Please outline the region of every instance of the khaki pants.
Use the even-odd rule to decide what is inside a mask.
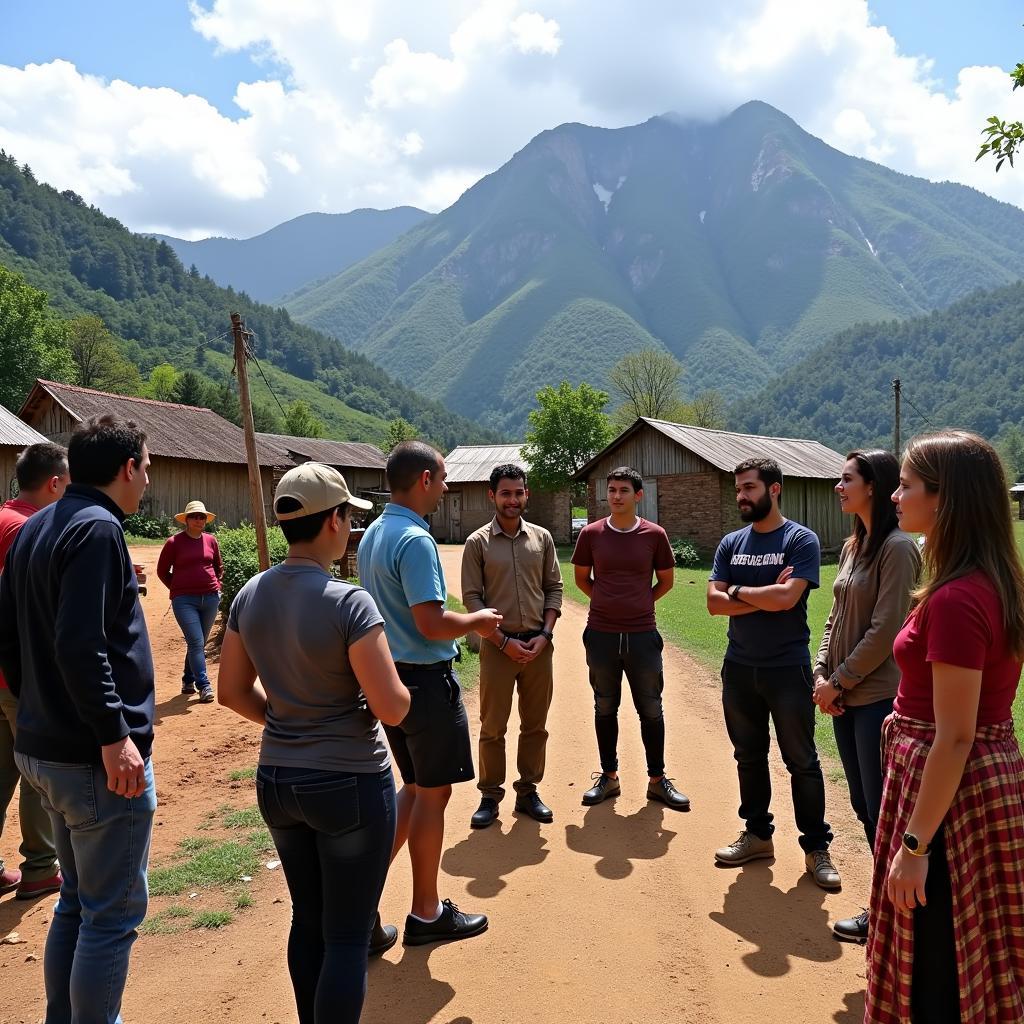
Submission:
[[[21,867],[24,882],[33,882],[52,877],[57,871],[56,857],[50,818],[42,806],[39,794],[20,774],[14,760],[14,742],[16,731],[17,700],[8,688],[0,688],[0,836],[2,836],[7,809],[20,780],[19,816],[23,842],[19,850],[23,860]],[[5,867],[0,854],[0,872]]]
[[[486,640],[481,646],[480,683],[480,703],[481,725],[479,748],[479,789],[483,795],[500,802],[505,792],[503,786],[506,775],[505,737],[513,699],[513,691],[518,683],[518,703],[521,726],[518,743],[517,763],[519,778],[513,786],[517,794],[525,795],[535,792],[544,774],[547,738],[546,721],[553,693],[552,644],[548,644],[537,658],[525,665],[513,661]]]

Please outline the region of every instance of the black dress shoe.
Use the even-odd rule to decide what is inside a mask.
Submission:
[[[498,802],[491,798],[484,797],[481,802],[476,812],[474,812],[471,818],[471,827],[475,829],[481,829],[490,826],[498,817]]]
[[[620,783],[618,778],[613,778],[603,773],[592,775],[596,781],[595,785],[584,793],[581,801],[583,805],[596,805],[609,798],[614,797],[620,794]]]
[[[380,956],[396,944],[398,937],[398,928],[392,925],[382,925],[379,913],[378,913],[370,940],[368,952],[370,957]]]
[[[862,944],[866,943],[868,938],[868,914],[866,910],[852,918],[839,920],[833,926],[833,934],[837,939]]]
[[[670,779],[664,776],[656,782],[649,782],[647,797],[651,799],[661,801],[671,808],[682,811],[688,811],[690,807],[690,801],[689,797],[677,790]]]
[[[551,823],[553,819],[553,812],[543,802],[537,792],[517,796],[515,804],[515,810],[525,814],[537,821],[543,823]]]
[[[485,915],[475,914],[464,914],[449,899],[442,902],[442,913],[436,921],[424,922],[411,915],[407,916],[403,941],[406,946],[461,940],[480,934],[488,928],[488,920]]]

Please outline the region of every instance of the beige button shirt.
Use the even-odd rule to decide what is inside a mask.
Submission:
[[[491,606],[504,616],[501,628],[507,633],[542,629],[545,611],[552,609],[560,613],[564,588],[552,535],[545,529],[521,519],[518,533],[513,537],[503,532],[496,518],[474,532],[465,542],[461,573],[463,602],[470,613]]]

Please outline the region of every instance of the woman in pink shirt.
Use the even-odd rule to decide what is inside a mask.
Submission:
[[[1024,577],[1014,540],[1007,485],[998,456],[984,439],[963,431],[945,431],[912,439],[904,455],[899,487],[893,496],[903,531],[924,533],[925,579],[915,596],[917,603],[896,639],[893,654],[901,673],[893,712],[883,727],[884,790],[874,850],[875,862],[869,921],[866,1024],[1020,1024],[1024,1019],[1024,860],[1024,765],[1015,735],[1011,709],[1020,677],[1024,638]]]
[[[214,699],[214,692],[208,676],[205,655],[205,644],[214,623],[219,603],[223,566],[216,536],[206,532],[206,526],[216,518],[215,514],[208,512],[201,501],[192,501],[174,518],[186,528],[168,540],[161,551],[157,568],[158,577],[170,591],[173,612],[185,638],[187,647],[182,680],[182,694],[194,694],[198,690],[201,703],[211,703]]]

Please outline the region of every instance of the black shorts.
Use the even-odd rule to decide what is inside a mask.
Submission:
[[[450,665],[416,666],[401,663],[396,666],[399,676],[410,692],[411,706],[406,718],[397,726],[384,726],[393,757],[404,783],[430,788],[471,781],[475,776],[469,727],[457,677]]]

